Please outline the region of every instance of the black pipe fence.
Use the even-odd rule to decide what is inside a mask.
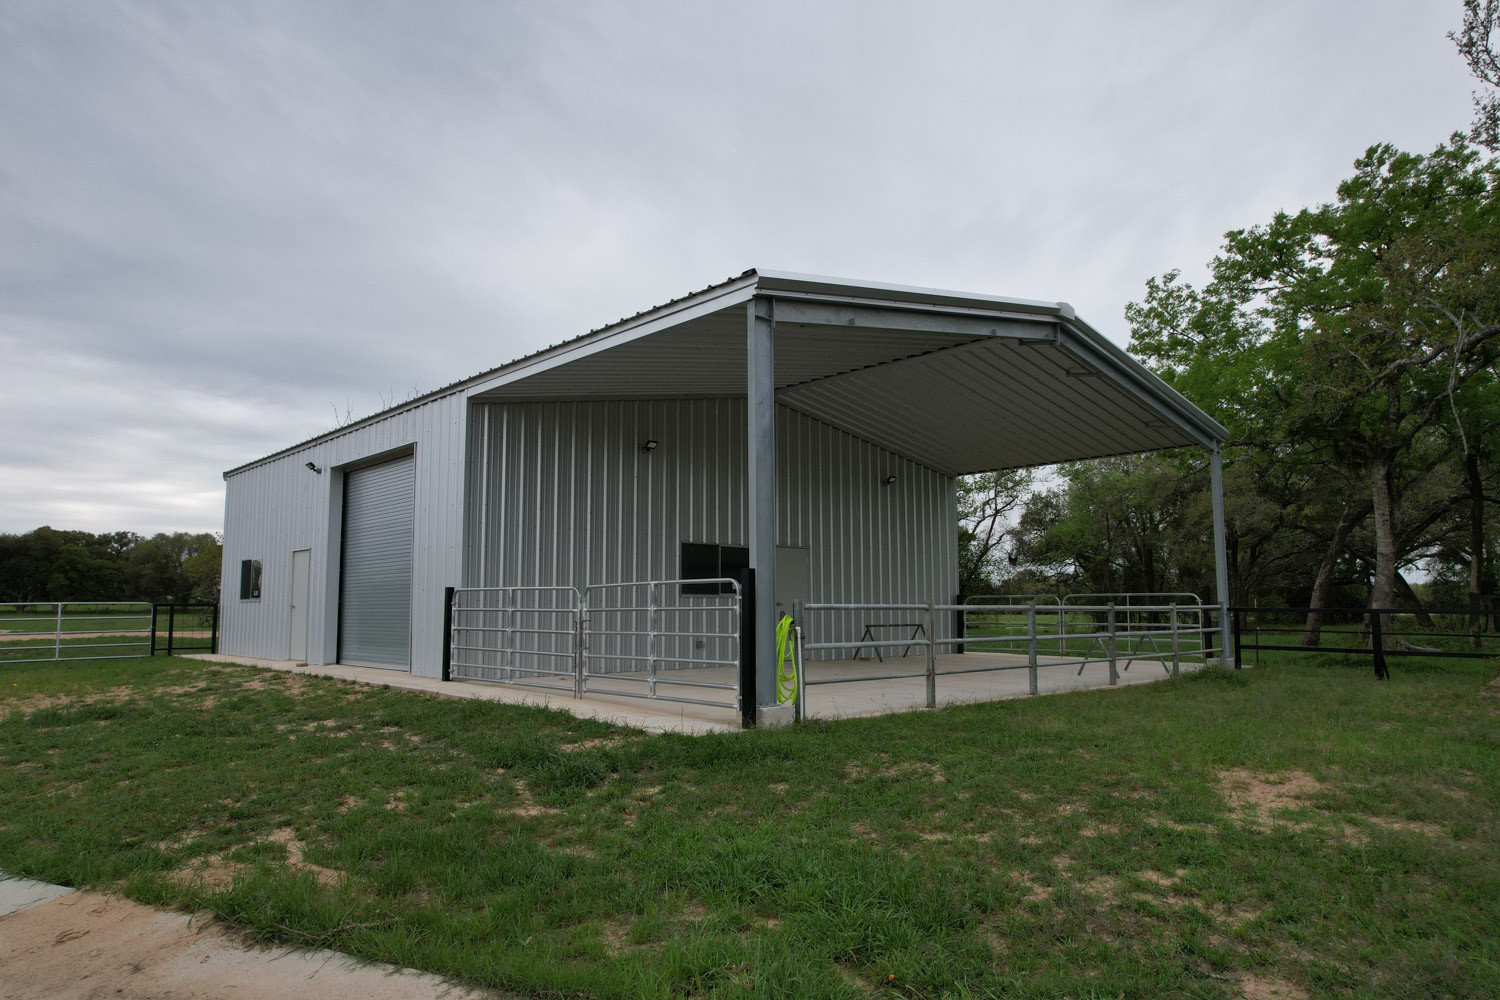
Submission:
[[[217,604],[159,604],[153,606],[151,655],[159,653],[169,656],[186,653],[216,653],[218,645],[219,619],[219,608]]]
[[[1258,664],[1261,652],[1339,653],[1349,657],[1368,657],[1378,677],[1388,677],[1390,658],[1500,659],[1500,633],[1488,629],[1492,612],[1488,609],[1336,608],[1308,608],[1231,607],[1234,663],[1242,667],[1246,654],[1254,654]],[[1320,617],[1314,626],[1309,626],[1309,616],[1315,613]]]

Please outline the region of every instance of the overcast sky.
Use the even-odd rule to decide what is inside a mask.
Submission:
[[[1242,2],[619,2],[138,2],[7,0],[0,8],[0,532],[51,526],[96,531],[219,530],[225,469],[328,429],[348,409],[357,417],[755,266],[1070,302],[1094,325],[1124,344],[1123,309],[1150,276],[1178,266],[1197,281],[1225,231],[1328,198],[1365,146],[1382,140],[1424,152],[1469,121],[1471,81],[1445,34],[1460,22],[1460,0],[1246,0]]]

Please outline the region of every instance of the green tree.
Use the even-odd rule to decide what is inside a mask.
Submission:
[[[1131,592],[1212,592],[1213,561],[1205,469],[1186,477],[1174,456],[1143,455],[1066,464],[1059,468],[1060,484],[1030,496],[1020,519],[1016,542],[1016,560],[1060,590],[1103,594]]]
[[[1032,470],[1009,470],[961,477],[956,484],[959,527],[959,589],[961,598],[995,592],[1003,555],[1013,535],[1014,521],[1032,487],[1034,476]]]
[[[1500,0],[1463,0],[1464,13],[1461,30],[1448,33],[1475,77],[1485,85],[1485,89],[1474,94],[1475,118],[1469,134],[1471,140],[1491,150],[1500,149],[1500,92],[1500,56],[1496,50],[1496,36],[1500,34]]]
[[[1371,147],[1331,203],[1292,214],[1278,213],[1268,225],[1230,232],[1204,294],[1175,286],[1174,275],[1148,286],[1147,302],[1132,311],[1136,348],[1157,364],[1182,390],[1230,425],[1238,443],[1259,445],[1264,463],[1302,462],[1336,473],[1358,473],[1364,483],[1374,530],[1371,605],[1392,607],[1402,553],[1403,496],[1418,470],[1435,468],[1443,456],[1436,428],[1446,410],[1464,406],[1467,383],[1488,378],[1495,355],[1500,224],[1500,171],[1457,135],[1424,157],[1387,146]],[[1344,536],[1363,507],[1363,502],[1340,504]]]

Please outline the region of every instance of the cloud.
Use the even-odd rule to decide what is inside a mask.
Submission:
[[[1072,301],[1096,325],[1123,341],[1122,309],[1149,276],[1177,266],[1199,275],[1225,230],[1327,197],[1364,146],[1381,139],[1426,149],[1468,120],[1470,83],[1444,35],[1458,11],[1405,3],[1208,5],[832,2],[735,5],[696,2],[123,4],[21,0],[0,10],[0,528],[211,530],[222,520],[222,470],[328,428],[347,403],[360,415],[755,266]]]

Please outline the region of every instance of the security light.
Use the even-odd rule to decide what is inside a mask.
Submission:
[[[642,445],[642,451],[649,454],[658,448],[659,442],[654,439],[649,439]]]
[[[882,481],[883,485],[888,486],[894,485],[897,481],[897,477],[893,474],[885,477]]]
[[[322,469],[317,466],[314,462],[310,461],[305,463],[305,467],[316,474],[322,474]]]

